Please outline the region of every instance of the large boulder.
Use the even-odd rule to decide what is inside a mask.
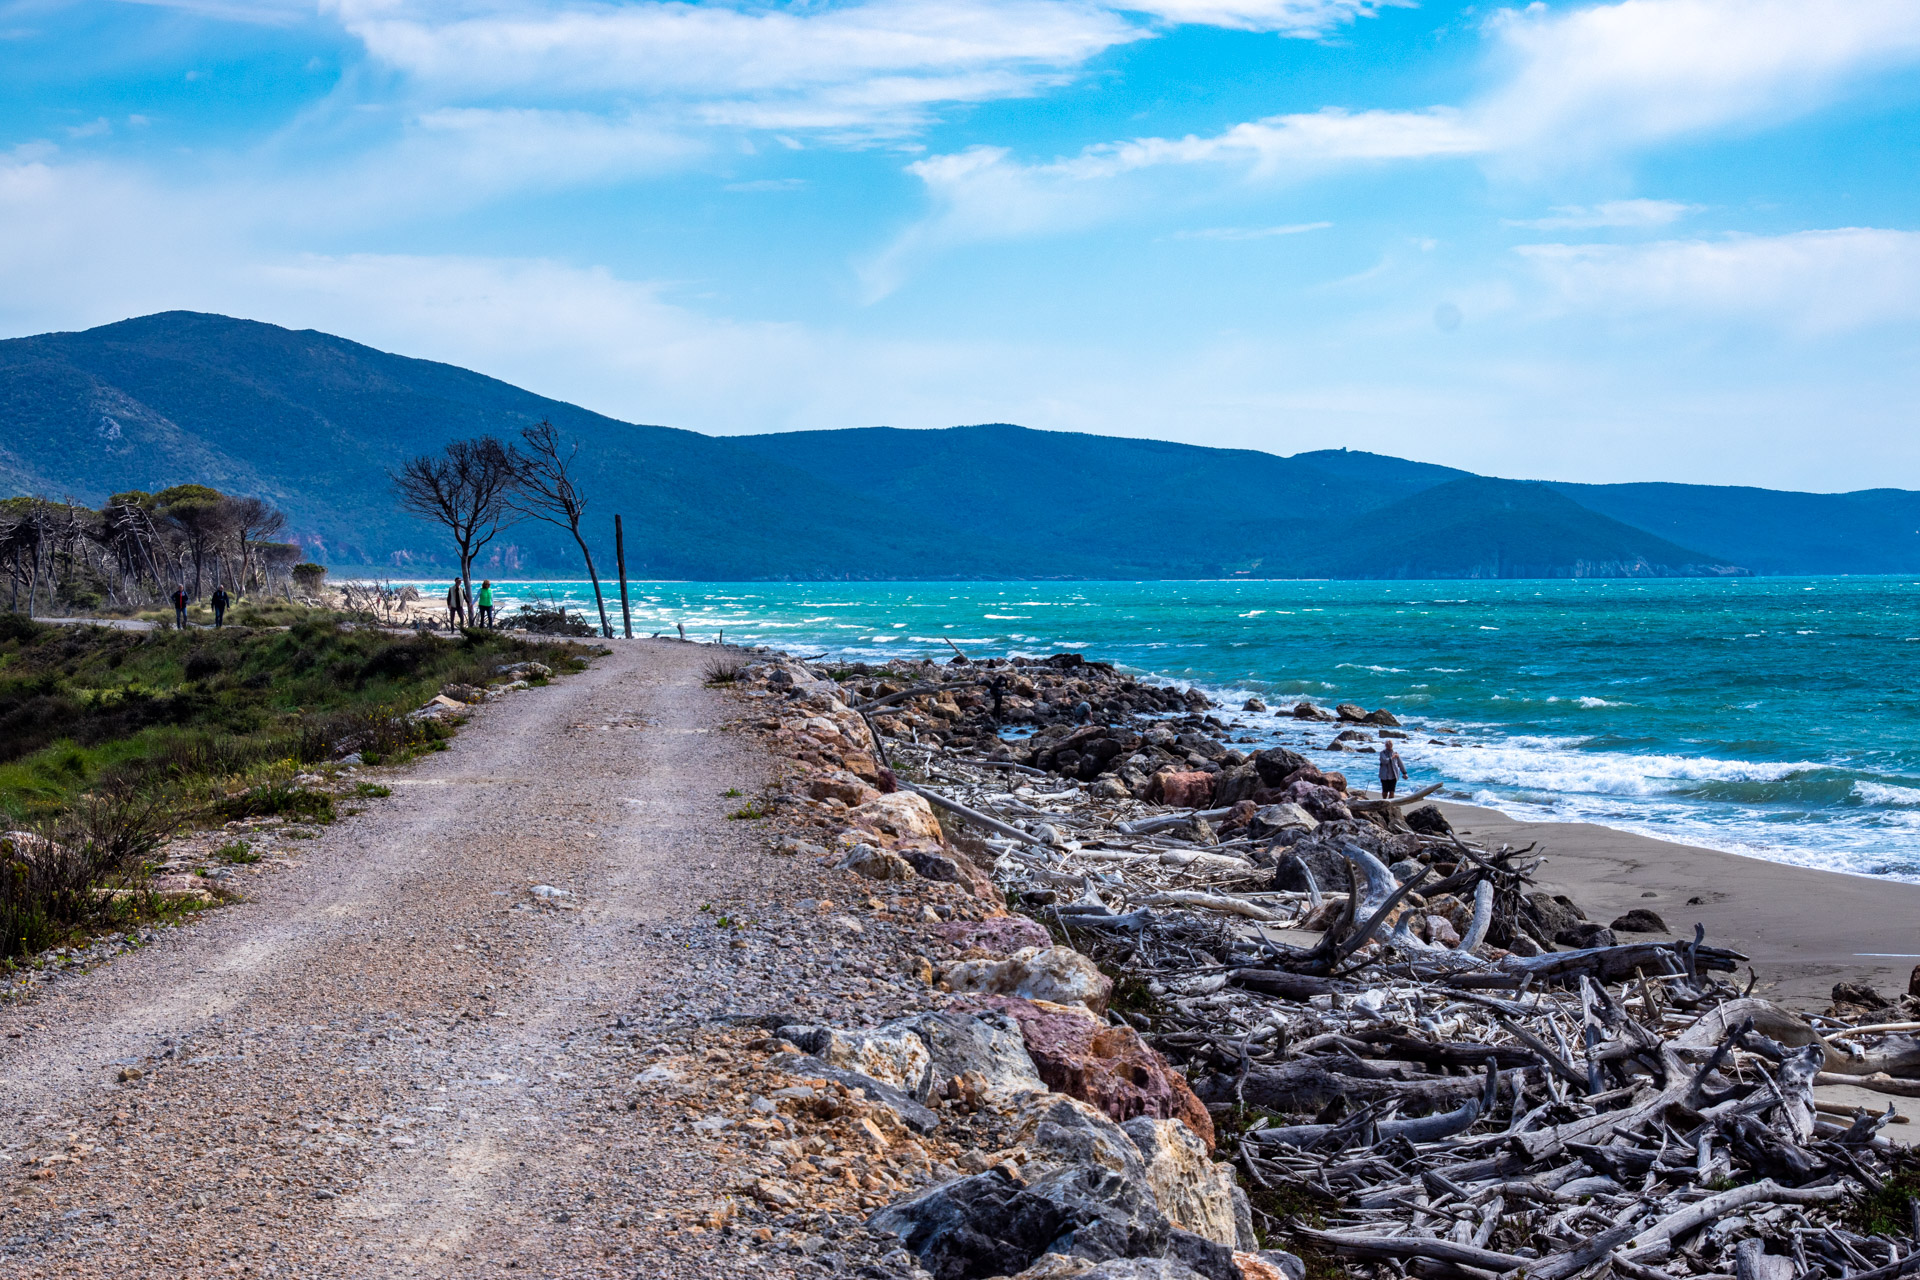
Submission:
[[[1341,721],[1349,723],[1365,723],[1369,713],[1362,707],[1356,704],[1348,702],[1336,704],[1335,713]]]
[[[852,810],[879,797],[880,793],[852,772],[844,770],[829,770],[814,775],[808,781],[808,795],[816,801],[838,800]]]
[[[855,824],[897,838],[915,838],[943,844],[944,836],[930,804],[924,797],[911,792],[899,791],[891,794],[881,795],[850,810],[848,817]]]
[[[1585,923],[1584,918],[1569,901],[1562,901],[1559,897],[1542,892],[1533,892],[1523,895],[1527,910],[1536,925],[1540,937],[1551,942],[1558,934],[1570,932]]]
[[[1204,808],[1209,806],[1213,798],[1214,775],[1204,771],[1180,771],[1166,770],[1153,774],[1145,799],[1176,808]]]
[[[1242,801],[1250,801],[1262,785],[1262,778],[1257,768],[1252,763],[1231,768],[1223,768],[1219,774],[1215,775],[1211,806],[1215,808],[1228,808]]]
[[[913,1026],[896,1023],[872,1029],[846,1029],[814,1024],[791,1024],[780,1027],[777,1034],[806,1053],[836,1067],[858,1073],[898,1089],[923,1102],[928,1095],[931,1082],[932,1057],[926,1044]]]
[[[1353,817],[1342,794],[1331,787],[1302,780],[1293,783],[1285,789],[1283,802],[1297,805],[1321,822],[1341,821]]]
[[[1611,929],[1594,922],[1583,921],[1573,926],[1556,932],[1551,939],[1555,944],[1577,950],[1614,946],[1618,945],[1617,937]]]
[[[940,1126],[941,1116],[910,1094],[894,1086],[861,1073],[842,1068],[810,1055],[794,1053],[779,1053],[768,1062],[770,1070],[804,1080],[818,1080],[824,1083],[836,1083],[874,1103],[887,1107],[909,1128],[920,1135],[931,1133]]]
[[[1665,933],[1670,931],[1663,919],[1655,912],[1647,908],[1633,908],[1611,922],[1610,928],[1616,931],[1647,933]]]
[[[1178,749],[1192,755],[1198,755],[1203,759],[1219,763],[1228,753],[1228,748],[1222,743],[1208,735],[1194,732],[1176,734],[1174,746]]]
[[[1115,1259],[1099,1263],[1050,1252],[1011,1280],[1199,1280],[1200,1274],[1177,1258],[1145,1258]]]
[[[1019,1094],[1046,1088],[1025,1048],[1019,1024],[1003,1012],[988,1011],[979,1014],[929,1013],[887,1024],[882,1033],[896,1027],[912,1031],[924,1045],[930,1058],[930,1091],[937,1096],[945,1092],[950,1082],[966,1076],[970,1088],[987,1093]]]
[[[1309,702],[1303,701],[1295,704],[1291,713],[1295,719],[1315,721],[1331,721],[1337,718],[1334,714]]]
[[[982,921],[946,921],[928,926],[927,933],[963,950],[977,948],[1000,954],[1007,954],[1029,947],[1046,947],[1052,945],[1051,937],[1043,926],[1026,916],[1010,915]]]
[[[1112,990],[1112,982],[1090,959],[1069,947],[1024,948],[1005,959],[963,961],[946,970],[942,978],[953,992],[1000,995],[1072,1005],[1082,1005],[1096,1015],[1104,1013]]]
[[[1182,1121],[1141,1116],[1127,1121],[1122,1127],[1138,1148],[1145,1165],[1145,1177],[1160,1207],[1175,1226],[1231,1248],[1242,1245],[1236,1223],[1234,1196],[1235,1179],[1230,1165],[1212,1163],[1206,1145]]]
[[[1019,1023],[1027,1050],[1038,1073],[1050,1088],[1090,1103],[1119,1122],[1139,1116],[1182,1120],[1211,1148],[1214,1135],[1212,1119],[1183,1076],[1131,1028],[1107,1026],[1072,1009],[1002,996],[976,995],[954,1002],[953,1011],[995,1009],[1008,1013]]]
[[[1097,1261],[1163,1253],[1173,1230],[1142,1184],[1105,1168],[1073,1165],[1055,1169],[1023,1187],[998,1168],[943,1184],[877,1211],[867,1222],[870,1229],[894,1234],[936,1280],[969,1280],[1018,1273],[1043,1254],[1056,1253]]]
[[[858,843],[851,847],[835,865],[835,870],[847,870],[870,879],[881,880],[908,880],[916,874],[911,863],[900,855],[867,843]]]
[[[1027,1151],[1036,1168],[1070,1164],[1098,1166],[1145,1184],[1147,1165],[1133,1139],[1123,1127],[1091,1103],[1043,1089],[1015,1096],[1003,1110],[1012,1141]]]
[[[1004,901],[1003,895],[990,877],[969,859],[961,855],[947,852],[928,841],[903,841],[894,852],[909,864],[917,874],[926,879],[956,884],[966,889],[979,899],[1000,906]]]
[[[1288,852],[1301,858],[1322,891],[1344,891],[1349,860],[1341,850],[1343,845],[1356,844],[1388,866],[1418,854],[1420,847],[1415,837],[1387,832],[1368,822],[1348,819],[1326,821],[1291,845]],[[1289,858],[1283,858],[1276,870],[1273,887],[1285,890],[1302,890],[1306,887],[1297,865]]]
[[[1276,1250],[1250,1250],[1236,1253],[1234,1261],[1240,1267],[1243,1280],[1307,1280],[1304,1261],[1294,1254]]]
[[[1299,827],[1309,832],[1318,826],[1318,820],[1296,803],[1287,802],[1262,806],[1256,809],[1246,824],[1246,835],[1256,840],[1265,839],[1291,827]]]
[[[1297,753],[1282,747],[1273,747],[1256,753],[1252,761],[1265,785],[1271,787],[1283,785],[1291,775],[1304,768],[1310,767],[1309,761]]]

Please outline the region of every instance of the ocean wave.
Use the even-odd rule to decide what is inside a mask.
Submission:
[[[1428,762],[1445,774],[1475,787],[1506,786],[1528,791],[1632,797],[1671,796],[1693,784],[1708,782],[1777,782],[1795,774],[1824,767],[1806,762],[1750,762],[1696,757],[1574,751],[1529,745],[1519,740],[1509,739],[1463,748],[1426,745],[1408,751],[1409,761]]]
[[[1920,805],[1920,788],[1915,788],[1861,781],[1853,784],[1852,794],[1865,803],[1873,805]]]

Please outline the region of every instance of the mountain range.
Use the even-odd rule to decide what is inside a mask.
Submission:
[[[1281,455],[989,424],[938,430],[863,428],[725,437],[620,421],[454,366],[389,354],[335,336],[214,315],[172,311],[90,329],[0,341],[0,490],[98,502],[111,493],[193,481],[272,500],[290,513],[289,532],[325,563],[431,574],[450,561],[442,537],[396,509],[385,474],[405,458],[478,433],[508,438],[543,418],[581,445],[579,465],[597,557],[611,563],[611,513],[623,514],[632,576],[718,580],[795,579],[1321,577],[1359,578],[1568,577],[1920,572],[1920,493],[1890,488],[1835,495],[1664,483],[1593,485],[1490,478],[1443,466],[1339,449]],[[555,528],[521,524],[498,539],[487,567],[501,576],[575,572],[572,544]]]

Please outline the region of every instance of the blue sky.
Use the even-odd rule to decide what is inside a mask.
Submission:
[[[1920,0],[1653,0],[1516,7],[1325,0],[882,0],[733,6],[538,0],[180,0],[157,4],[0,0],[0,334],[78,328],[176,306],[248,316],[467,366],[616,416],[719,433],[884,424],[923,428],[984,421],[1265,449],[1365,448],[1507,475],[1583,480],[1668,479],[1822,489],[1920,485]]]

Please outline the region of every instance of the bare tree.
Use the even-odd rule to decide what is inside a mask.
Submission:
[[[518,482],[518,468],[512,451],[493,436],[451,442],[438,454],[416,456],[388,475],[402,508],[418,517],[442,525],[457,544],[462,592],[472,610],[471,566],[479,551],[510,523],[515,513],[508,505],[509,496]]]
[[[520,432],[526,449],[514,451],[520,484],[507,500],[517,512],[567,529],[579,547],[594,590],[603,636],[613,635],[596,569],[579,527],[588,502],[573,484],[571,466],[580,446],[576,443],[562,456],[560,439],[550,422],[543,421]]]
[[[241,563],[239,589],[246,592],[252,577],[254,548],[258,543],[272,538],[284,529],[287,519],[286,514],[259,497],[231,498],[227,504],[228,523],[238,543]]]

